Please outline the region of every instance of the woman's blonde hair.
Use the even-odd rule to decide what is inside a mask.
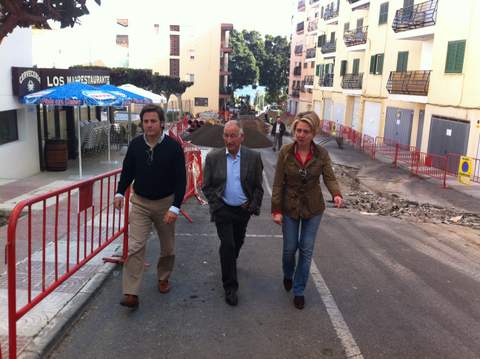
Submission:
[[[308,124],[314,134],[316,134],[320,125],[320,120],[318,116],[315,112],[311,111],[306,111],[308,112],[302,112],[298,114],[292,124],[292,132],[294,133],[299,122],[304,122]]]

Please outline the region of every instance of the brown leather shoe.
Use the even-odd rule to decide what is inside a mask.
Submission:
[[[120,303],[120,305],[131,308],[137,308],[139,304],[139,300],[137,295],[135,295],[125,294],[123,298]]]
[[[170,291],[171,287],[170,287],[168,279],[166,280],[159,280],[158,284],[159,292],[163,294],[168,293]]]

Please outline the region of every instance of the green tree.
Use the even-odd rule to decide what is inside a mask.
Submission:
[[[235,30],[231,31],[230,44],[232,48],[232,53],[229,60],[229,69],[231,73],[230,79],[233,89],[237,89],[247,85],[251,85],[257,83],[259,76],[259,69],[257,65],[255,57],[247,46],[242,34]]]
[[[261,78],[261,73],[266,57],[265,45],[264,40],[262,36],[259,32],[255,31],[242,30],[242,34],[245,44],[252,53],[255,58],[258,67],[260,71],[260,76]]]
[[[27,27],[34,26],[38,28],[51,29],[47,21],[52,20],[60,23],[61,28],[72,27],[78,22],[78,18],[89,13],[85,0],[45,0],[41,1],[35,0],[0,0],[0,42],[17,27]],[[94,0],[99,6],[102,0]]]
[[[260,83],[267,87],[267,95],[266,97],[269,102],[280,102],[282,94],[285,93],[288,84],[289,68],[290,44],[286,38],[281,36],[276,36],[266,35],[265,40],[265,50],[266,56],[263,65],[260,70]]]

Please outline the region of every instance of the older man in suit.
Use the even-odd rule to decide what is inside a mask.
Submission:
[[[245,237],[248,222],[252,214],[259,215],[263,194],[262,177],[263,165],[260,154],[241,145],[244,138],[243,130],[238,122],[232,120],[225,124],[223,135],[225,148],[212,150],[206,157],[204,176],[203,192],[208,200],[212,219],[215,223],[220,241],[220,247],[219,251],[222,271],[222,280],[227,304],[234,306],[238,303],[237,259]]]

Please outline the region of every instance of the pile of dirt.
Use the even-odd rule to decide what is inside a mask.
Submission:
[[[341,184],[346,207],[355,209],[366,215],[376,215],[397,217],[404,218],[417,222],[421,222],[451,224],[455,224],[470,227],[476,229],[480,229],[480,214],[474,213],[469,213],[453,208],[448,208],[437,206],[427,203],[421,203],[404,199],[395,194],[387,194],[375,193],[362,186],[357,176],[358,170],[349,167],[336,164],[334,167],[337,178]]]
[[[189,138],[193,144],[201,146],[214,147],[224,147],[223,134],[223,130],[224,126],[218,125],[205,125],[191,134]],[[243,145],[250,148],[264,148],[273,146],[271,140],[254,128],[245,127],[244,130],[245,137]]]

